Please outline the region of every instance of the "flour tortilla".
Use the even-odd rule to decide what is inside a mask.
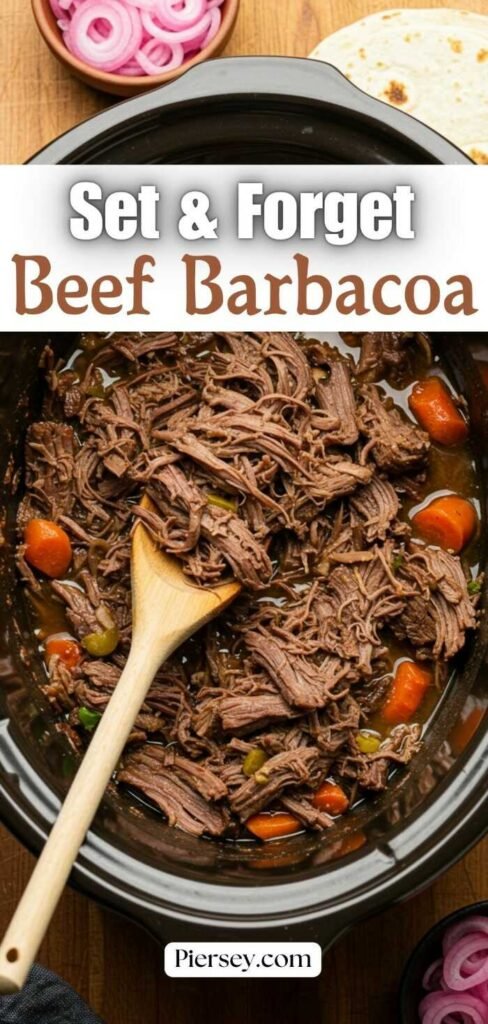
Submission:
[[[447,8],[429,9],[385,10],[343,28],[322,41],[309,56],[335,65],[355,84],[371,95],[409,113],[433,128],[456,144],[475,160],[488,164],[488,16]]]

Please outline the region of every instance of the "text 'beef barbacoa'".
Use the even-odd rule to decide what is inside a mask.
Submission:
[[[418,510],[420,529],[408,511],[428,493],[433,450],[441,451],[444,438],[436,436],[436,408],[428,390],[437,387],[451,433],[444,443],[470,466],[464,410],[435,368],[427,366],[431,351],[426,337],[393,334],[347,337],[339,345],[279,333],[190,335],[165,334],[90,336],[68,361],[59,364],[50,349],[44,354],[47,388],[42,420],[29,426],[26,443],[25,492],[18,511],[18,563],[37,611],[48,675],[45,691],[73,743],[94,730],[126,661],[131,639],[130,546],[133,524],[141,519],[161,547],[179,558],[195,585],[213,585],[232,574],[242,583],[242,595],[225,615],[163,665],[142,709],[117,777],[162,811],[170,823],[194,835],[275,837],[307,828],[326,829],[364,793],[383,789],[394,766],[407,764],[420,745],[422,701],[446,679],[445,663],[464,646],[466,631],[474,627],[477,580],[470,580],[458,554],[473,542],[478,520],[472,500],[450,493]],[[394,403],[379,382],[384,378],[404,390],[407,381],[416,422]],[[361,345],[357,364],[347,342]],[[144,492],[152,499],[150,510],[140,506]]]

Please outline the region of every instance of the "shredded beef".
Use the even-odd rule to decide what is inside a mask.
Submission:
[[[160,545],[173,554],[181,554],[192,550],[202,537],[225,560],[233,574],[248,588],[258,590],[271,579],[272,565],[264,545],[258,541],[240,517],[221,508],[209,505],[178,467],[169,464],[150,480],[147,492],[155,507],[154,511],[137,506],[136,511]],[[198,573],[194,570],[191,574],[196,578]],[[219,569],[222,574],[221,563],[217,562]],[[193,560],[190,566],[196,566]]]
[[[218,704],[218,712],[223,731],[239,735],[243,733],[260,729],[274,721],[281,721],[291,718],[296,717],[297,713],[290,706],[279,694],[262,694],[250,695],[232,692],[221,697]]]
[[[151,746],[147,746],[127,759],[127,763],[119,773],[119,781],[137,789],[161,809],[166,816],[170,825],[176,826],[193,835],[199,836],[205,833],[218,837],[225,831],[228,821],[228,815],[224,808],[215,805],[214,801],[225,795],[226,791],[225,787],[208,769],[193,762],[175,764],[170,757],[160,756],[158,748]]]
[[[420,350],[427,362],[430,348],[423,335],[363,334],[358,366],[351,355],[323,342],[280,333],[221,333],[184,336],[163,332],[151,335],[115,335],[85,338],[85,356],[64,366],[46,349],[47,391],[43,419],[26,431],[25,492],[18,509],[17,567],[37,607],[48,593],[52,618],[81,642],[90,634],[117,628],[119,643],[109,658],[92,658],[82,646],[79,664],[69,668],[58,654],[49,659],[44,690],[70,743],[77,749],[85,736],[81,709],[103,713],[126,662],[132,638],[130,553],[133,524],[142,522],[162,549],[179,559],[188,578],[198,586],[212,586],[233,575],[242,584],[241,597],[221,616],[162,665],[139,713],[116,779],[164,814],[169,823],[195,836],[236,837],[249,817],[262,811],[287,811],[309,830],[330,829],[335,820],[313,804],[316,789],[329,778],[342,787],[353,805],[358,793],[384,790],[394,769],[408,764],[420,745],[420,725],[414,721],[383,732],[377,751],[363,754],[355,740],[386,700],[399,644],[406,657],[428,659],[439,682],[447,677],[446,661],[462,648],[468,631],[476,626],[476,596],[470,593],[461,558],[413,540],[404,502],[422,501],[429,481],[429,439],[376,384],[385,377],[403,388]],[[54,519],[69,534],[74,562],[65,579],[46,580],[28,564],[22,530],[33,516]],[[249,775],[246,757],[258,753],[261,766]]]
[[[389,739],[382,747],[381,752],[362,759],[359,772],[357,776],[357,780],[360,787],[367,790],[380,791],[386,788],[389,774],[392,764],[408,764],[420,747],[421,728],[418,724],[397,726]]]
[[[292,705],[307,710],[322,706],[324,702],[323,683],[316,667],[301,656],[287,655],[280,644],[267,633],[248,630],[245,635],[246,647],[255,662],[266,670],[287,702]]]
[[[373,385],[365,385],[361,390],[361,403],[359,411],[359,420],[361,432],[368,438],[367,450],[371,452],[375,461],[379,467],[387,472],[404,472],[415,468],[424,461],[429,449],[429,439],[427,434],[404,417],[398,408],[389,405],[388,401],[382,398],[377,387]]]
[[[72,483],[75,463],[75,438],[73,428],[64,424],[53,422],[42,422],[32,424],[27,433],[25,456],[27,494],[20,504],[18,512],[18,521],[20,526],[25,526],[28,521],[36,516],[57,520],[61,515],[69,513],[73,507],[75,499]]]
[[[398,637],[407,637],[419,653],[427,657],[450,658],[464,646],[466,629],[474,628],[476,620],[473,604],[467,589],[467,582],[458,558],[445,551],[412,543],[399,574],[412,588],[412,596],[408,597],[402,616],[394,623],[394,629]]]
[[[333,823],[333,819],[326,812],[322,811],[313,805],[309,795],[298,790],[296,796],[284,795],[280,798],[280,803],[283,808],[294,816],[307,828],[317,830],[321,830],[331,827]]]
[[[323,770],[320,763],[321,756],[318,748],[308,747],[300,747],[293,750],[277,754],[269,759],[258,773],[241,784],[229,797],[230,806],[243,822],[252,815],[257,813],[291,786],[317,783],[323,776]]]
[[[355,399],[348,365],[336,360],[331,362],[330,367],[329,378],[325,383],[319,378],[316,389],[318,406],[337,419],[338,427],[330,432],[331,439],[341,444],[348,445],[354,444],[357,440],[359,435],[357,420]]]
[[[397,518],[400,508],[400,502],[397,494],[390,482],[376,475],[369,485],[362,488],[358,493],[351,496],[350,507],[355,517],[353,521],[358,522],[366,542],[371,544],[378,540],[384,541],[390,532],[406,532],[405,525],[397,523]]]
[[[358,378],[365,382],[375,382],[389,376],[396,378],[408,365],[409,357],[415,340],[423,352],[425,361],[428,365],[431,360],[431,349],[429,339],[423,334],[414,335],[407,333],[389,332],[363,333],[360,338],[361,353],[357,368]]]

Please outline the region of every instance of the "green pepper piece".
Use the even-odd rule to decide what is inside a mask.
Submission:
[[[207,493],[207,504],[235,513],[237,509],[237,504],[236,500],[225,497],[212,492]]]
[[[106,397],[106,393],[102,383],[89,386],[86,390],[87,395],[91,397],[99,399],[103,399]]]
[[[404,563],[404,559],[403,555],[397,554],[399,555],[394,556],[392,562],[392,570],[394,574],[402,567]]]
[[[61,770],[63,778],[69,779],[73,777],[75,773],[76,769],[76,763],[75,758],[69,753],[62,756],[61,766]]]
[[[248,752],[243,763],[243,770],[244,774],[250,777],[252,776],[261,769],[267,760],[267,756],[263,750],[259,748],[254,748]]]
[[[373,732],[362,731],[357,734],[355,738],[358,749],[364,754],[374,753],[379,749],[381,742],[381,738]]]
[[[468,582],[467,586],[468,594],[473,595],[479,593],[481,589],[481,581],[478,579],[473,579]]]
[[[78,713],[80,722],[84,728],[86,730],[90,732],[94,730],[98,724],[101,718],[101,713],[90,709],[86,707],[81,707]]]
[[[95,657],[106,657],[113,653],[119,643],[120,635],[118,628],[116,626],[97,633],[89,634],[82,639],[81,643],[85,650],[91,655]]]

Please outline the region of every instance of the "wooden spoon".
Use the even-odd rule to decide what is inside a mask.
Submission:
[[[209,590],[192,586],[184,575],[179,562],[158,550],[144,526],[139,523],[134,532],[132,548],[132,582],[133,638],[128,660],[68,793],[19,904],[0,948],[0,994],[17,993],[23,986],[71,871],[72,867],[126,743],[156,673],[161,665],[181,643],[227,607],[239,593],[240,585],[233,580]],[[145,497],[146,508],[151,505]]]

